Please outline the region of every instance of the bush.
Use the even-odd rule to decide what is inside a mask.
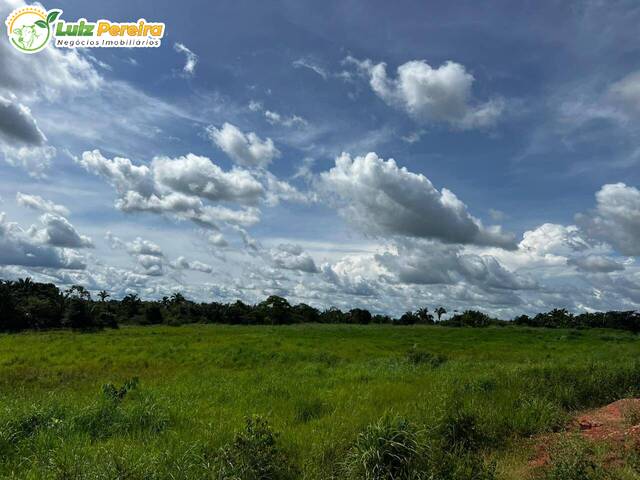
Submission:
[[[295,469],[291,466],[285,453],[281,451],[277,443],[277,434],[273,432],[266,420],[259,416],[247,417],[245,430],[237,434],[232,443],[222,449],[218,457],[218,468],[217,475],[220,480],[286,480],[299,478]]]
[[[345,467],[349,478],[369,480],[399,480],[416,478],[419,470],[420,448],[417,429],[405,419],[397,416],[387,415],[376,423],[367,427],[358,437],[357,441],[348,454]]]

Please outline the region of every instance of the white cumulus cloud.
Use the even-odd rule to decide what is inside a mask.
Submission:
[[[515,242],[512,236],[501,231],[500,227],[486,227],[468,212],[466,205],[452,192],[444,188],[439,192],[426,177],[397,166],[393,159],[385,160],[372,153],[354,158],[344,153],[335,160],[335,167],[321,174],[323,187],[339,199],[338,207],[343,216],[370,234],[438,239],[447,243],[471,244],[515,248]]]
[[[368,75],[371,88],[385,103],[404,110],[417,120],[427,122],[446,122],[456,127],[465,129],[487,127],[495,124],[505,108],[504,100],[496,98],[483,103],[474,102],[472,95],[473,75],[461,64],[450,61],[435,68],[423,60],[408,61],[397,68],[397,78],[389,78],[385,62],[376,64],[369,60],[360,61],[352,57],[347,57],[347,63],[353,63],[363,72]]]
[[[229,123],[224,123],[221,129],[211,126],[206,129],[210,139],[234,161],[240,165],[248,167],[265,167],[271,163],[273,159],[279,157],[280,153],[270,138],[263,140],[258,137],[254,132],[244,133],[237,127]]]

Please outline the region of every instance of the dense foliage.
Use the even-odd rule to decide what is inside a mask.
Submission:
[[[284,298],[273,295],[255,305],[249,305],[239,301],[227,304],[217,302],[199,303],[188,300],[180,292],[156,301],[144,301],[135,294],[129,294],[120,300],[110,299],[109,292],[101,291],[95,300],[84,286],[76,285],[62,292],[53,284],[36,283],[27,278],[16,281],[0,281],[0,331],[15,331],[60,328],[84,329],[116,328],[120,324],[154,325],[159,324],[176,325],[194,323],[213,323],[251,325],[282,325],[304,323],[351,324],[390,324],[399,325],[432,324],[455,327],[472,327],[505,326],[512,323],[525,326],[555,328],[609,328],[640,332],[640,314],[635,311],[619,311],[573,314],[564,309],[557,309],[530,317],[526,315],[518,316],[511,322],[497,319],[479,311],[469,310],[460,313],[456,311],[446,320],[441,319],[447,312],[443,306],[436,307],[432,313],[426,308],[406,312],[397,320],[385,315],[375,315],[365,309],[355,308],[345,312],[335,307],[322,311],[305,304],[292,305]]]

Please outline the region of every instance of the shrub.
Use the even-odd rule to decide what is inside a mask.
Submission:
[[[376,423],[368,426],[358,437],[356,442],[348,454],[345,464],[345,468],[349,478],[369,480],[399,480],[415,478],[419,470],[418,462],[420,458],[420,446],[418,440],[418,431],[414,426],[402,417],[386,415]]]
[[[218,459],[218,468],[217,475],[220,480],[285,480],[298,478],[297,473],[290,463],[287,457],[277,444],[277,434],[273,432],[266,420],[259,416],[247,417],[245,430],[237,434],[232,442],[227,446],[221,449]]]

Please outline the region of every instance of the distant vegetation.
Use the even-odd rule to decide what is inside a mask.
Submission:
[[[158,301],[146,301],[131,293],[120,300],[111,299],[109,292],[101,291],[95,300],[84,286],[76,285],[62,292],[53,284],[37,283],[28,278],[16,281],[0,281],[0,331],[42,330],[60,328],[87,329],[115,328],[123,324],[151,325],[162,324],[175,325],[199,323],[210,323],[252,325],[283,325],[305,323],[348,324],[438,325],[453,327],[479,327],[517,325],[533,327],[560,328],[608,328],[640,332],[640,314],[635,311],[619,311],[573,314],[564,309],[556,309],[533,316],[521,315],[511,321],[499,320],[476,310],[456,311],[446,320],[441,318],[448,313],[445,307],[439,306],[431,313],[426,307],[404,313],[400,318],[373,314],[365,309],[355,308],[345,312],[335,307],[322,311],[305,304],[292,305],[284,298],[274,295],[255,305],[249,305],[239,301],[227,304],[217,302],[197,303],[189,300],[177,292]]]

